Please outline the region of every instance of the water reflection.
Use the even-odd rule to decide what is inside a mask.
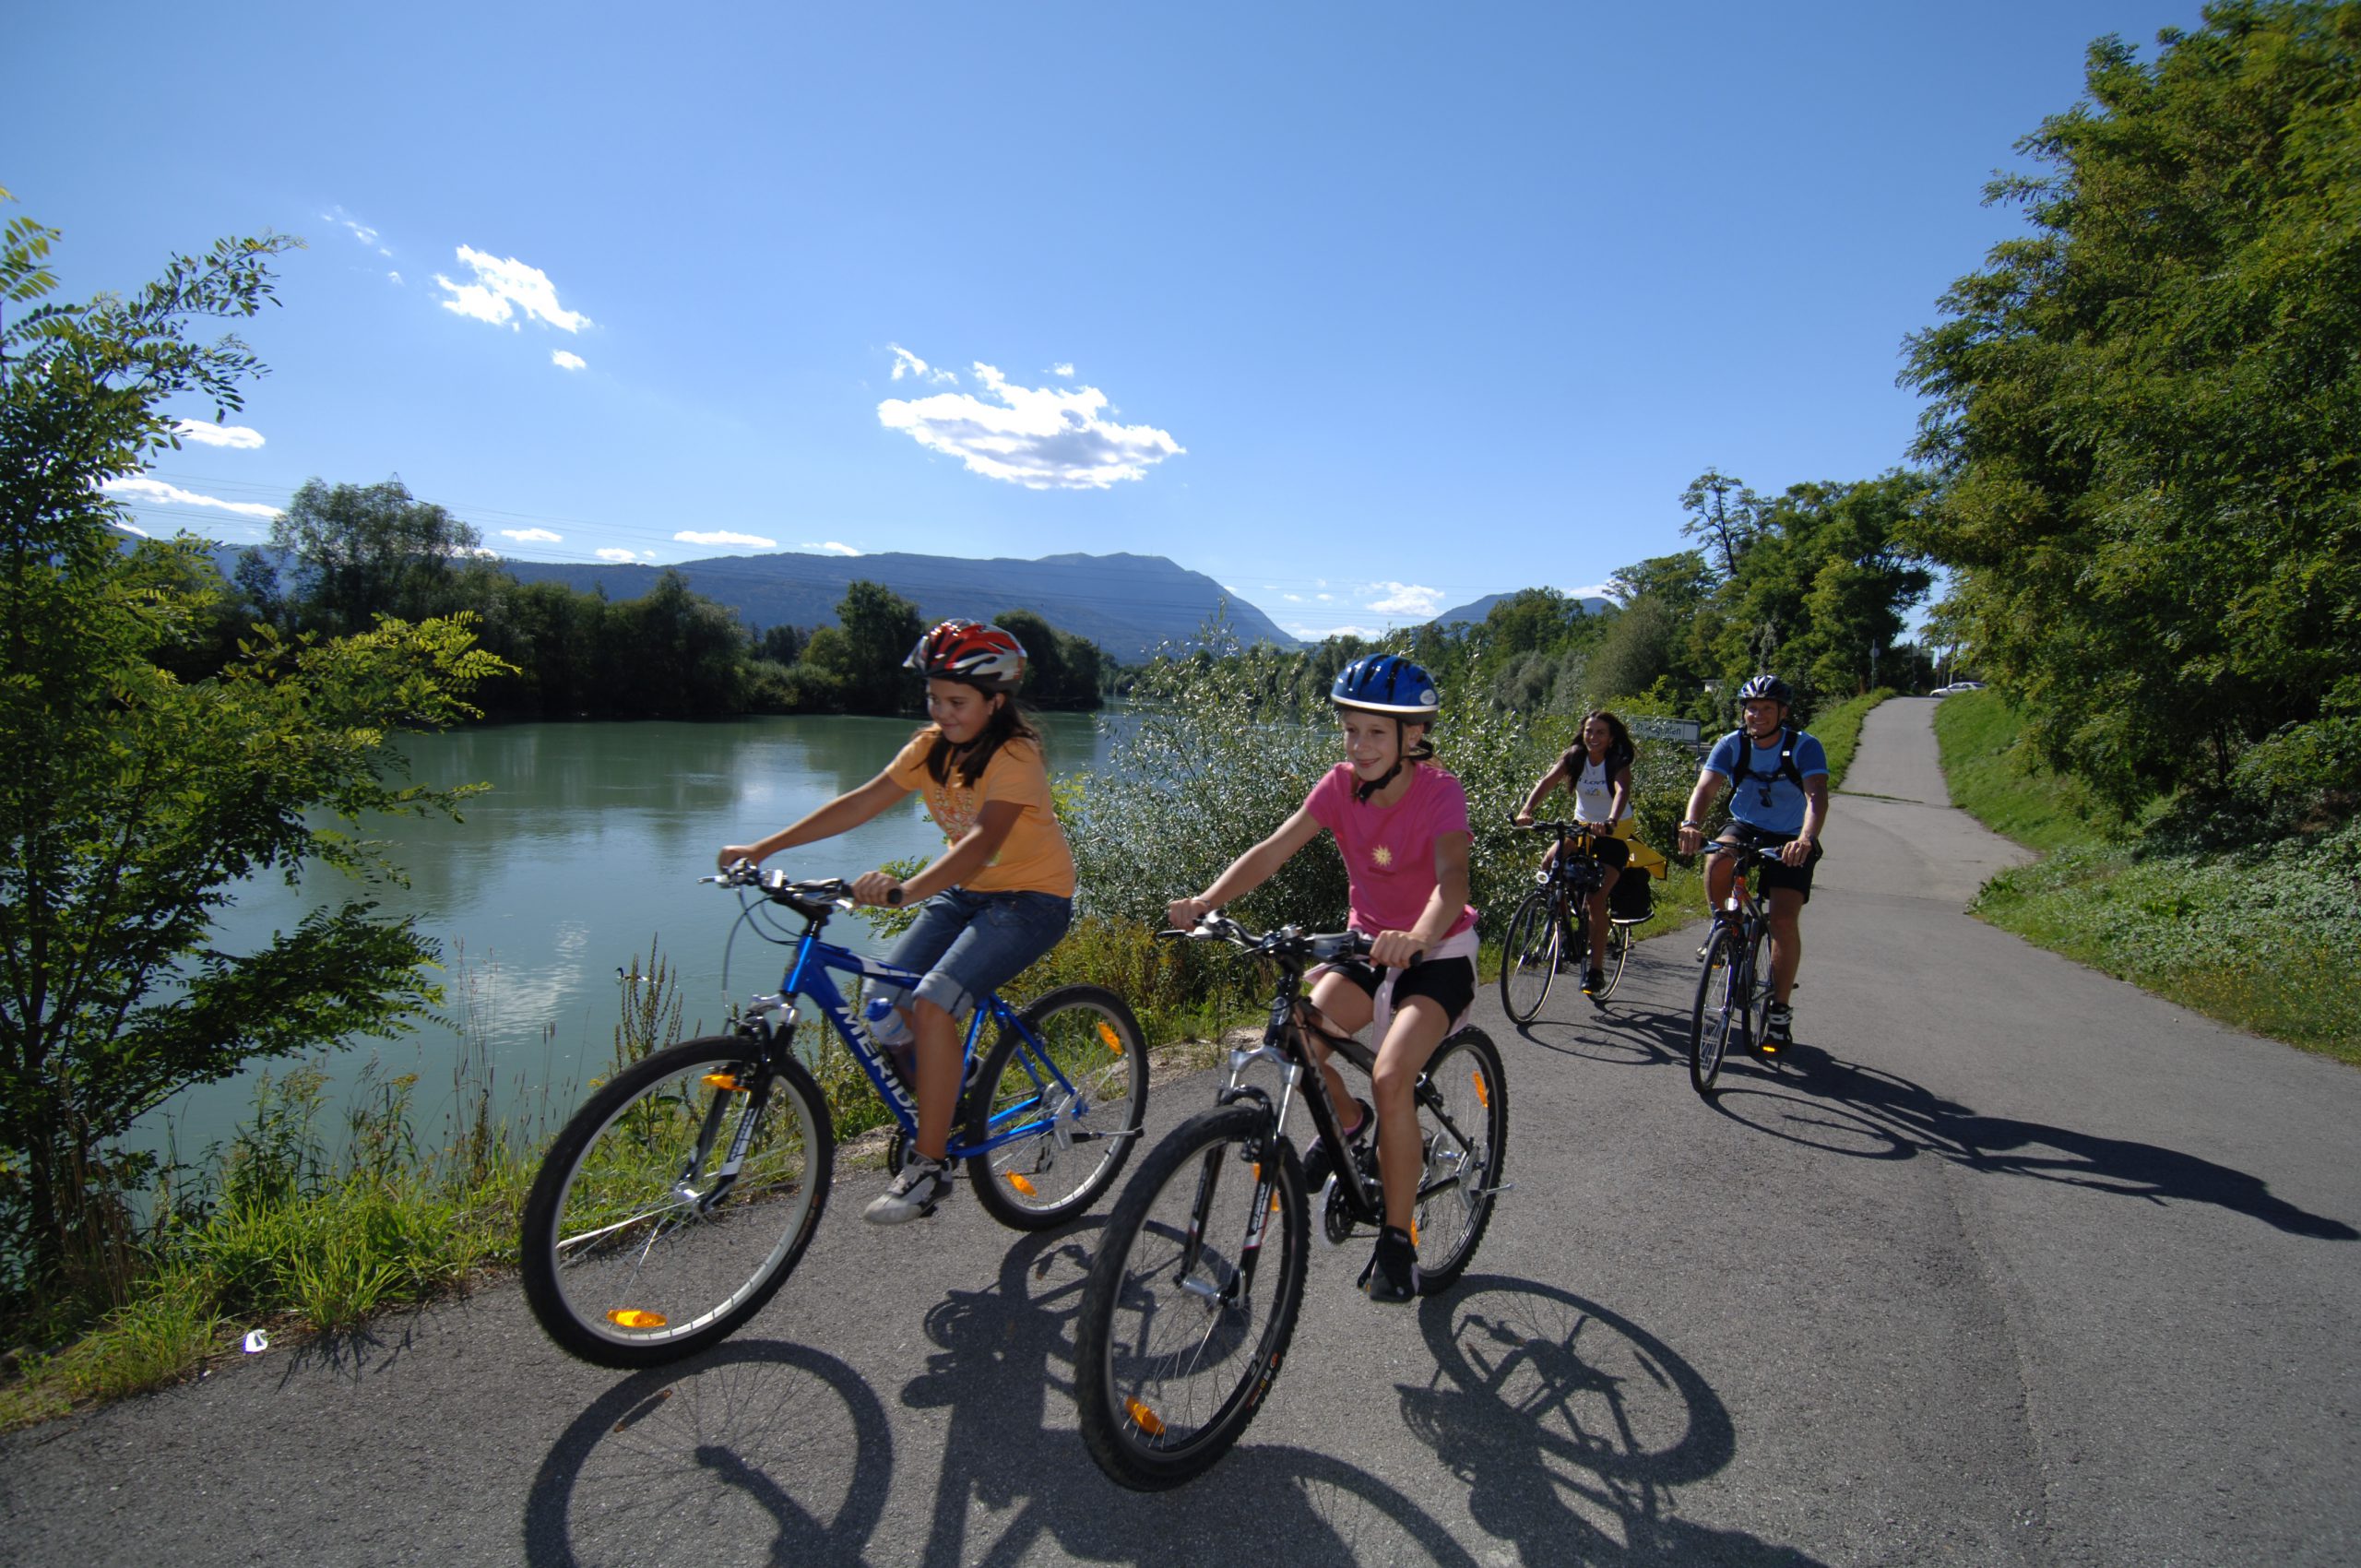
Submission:
[[[213,944],[228,951],[250,951],[318,906],[373,897],[385,912],[412,916],[444,948],[446,1018],[421,1021],[409,1038],[362,1039],[328,1062],[330,1105],[339,1104],[373,1054],[385,1074],[419,1073],[420,1132],[429,1134],[451,1107],[434,1097],[451,1079],[462,1030],[476,1034],[505,1111],[524,1100],[565,1104],[607,1060],[620,1007],[616,972],[658,946],[680,980],[685,1026],[719,1027],[730,998],[776,987],[777,950],[738,942],[724,991],[723,944],[739,909],[730,895],[699,883],[719,845],[765,834],[874,776],[914,731],[908,719],[799,716],[711,722],[526,724],[405,738],[409,778],[438,786],[481,781],[493,787],[464,807],[463,820],[372,819],[362,832],[387,843],[409,886],[371,888],[316,868],[293,888],[274,878],[243,889]],[[894,860],[934,855],[943,841],[916,798],[842,838],[774,861],[797,875],[852,874]],[[227,1136],[252,1100],[252,1074],[191,1091],[165,1110],[184,1156]],[[1107,743],[1090,715],[1042,716],[1053,773],[1087,772],[1103,766]],[[830,935],[858,948],[871,941],[865,921],[842,920]],[[147,1140],[160,1146],[165,1129],[150,1124]]]

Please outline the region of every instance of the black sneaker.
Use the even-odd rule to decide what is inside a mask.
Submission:
[[[1789,1005],[1774,1002],[1766,1009],[1763,1047],[1767,1051],[1776,1051],[1792,1044],[1792,1010]]]
[[[1607,988],[1604,971],[1596,967],[1586,970],[1582,988],[1584,994],[1595,997],[1604,992]]]
[[[1307,1193],[1315,1198],[1323,1191],[1337,1164],[1326,1140],[1323,1136],[1317,1140],[1303,1163]],[[1367,1144],[1374,1131],[1373,1111],[1367,1102],[1357,1099],[1353,1101],[1359,1110],[1360,1120],[1348,1139],[1355,1144]]]
[[[1373,1302],[1398,1303],[1413,1301],[1419,1293],[1421,1285],[1414,1243],[1406,1232],[1390,1226],[1381,1229],[1370,1264],[1366,1266],[1358,1281]]]

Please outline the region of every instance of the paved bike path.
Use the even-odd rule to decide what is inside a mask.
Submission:
[[[1194,1563],[1249,1547],[1309,1563],[2339,1563],[2361,1555],[2355,1314],[2361,1297],[2361,1175],[2351,1158],[2361,1074],[2226,1031],[2025,945],[1961,913],[1976,883],[2018,853],[1943,805],[1924,702],[1875,712],[1831,826],[1797,1003],[1800,1046],[1777,1071],[1735,1063],[1712,1107],[1689,1091],[1683,1058],[1695,933],[1644,944],[1608,1008],[1560,991],[1522,1033],[1484,995],[1477,1018],[1502,1046],[1511,1094],[1510,1192],[1467,1280],[1413,1309],[1378,1309],[1350,1292],[1363,1253],[1315,1252],[1303,1324],[1270,1400],[1237,1452],[1193,1487],[1142,1497],[1104,1481],[1072,1431],[1072,1314],[1098,1218],[1039,1238],[994,1226],[963,1191],[935,1221],[888,1232],[858,1222],[875,1174],[844,1182],[798,1276],[733,1343],[665,1372],[626,1378],[571,1362],[546,1344],[507,1282],[348,1339],[237,1360],[202,1382],[0,1440],[0,1557],[30,1566],[136,1557],[182,1563]],[[1159,1127],[1208,1103],[1203,1079],[1157,1088]]]

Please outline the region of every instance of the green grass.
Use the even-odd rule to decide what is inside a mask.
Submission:
[[[2041,861],[1993,877],[1970,909],[2001,928],[2226,1024],[2361,1065],[2361,979],[2349,956],[2361,945],[2361,907],[2350,878],[2361,857],[2361,822],[2225,846],[2195,848],[2166,808],[2128,826],[2094,814],[2081,791],[2023,758],[2016,747],[2018,718],[2000,693],[1989,690],[1946,698],[1937,712],[1936,731],[1952,801],[1990,827],[2047,854]]]
[[[2054,775],[2023,754],[2018,744],[2021,719],[2000,690],[1988,688],[1942,698],[1933,719],[1947,785],[1953,804],[2018,843],[2044,852],[2099,842],[2122,836],[2122,824],[2095,810],[2087,793],[2075,781]]]

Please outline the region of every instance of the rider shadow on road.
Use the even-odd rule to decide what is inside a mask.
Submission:
[[[1746,1114],[1745,1103],[1754,1096],[1726,1080],[1715,1109],[1772,1134],[1857,1157],[1904,1159],[1923,1151],[1978,1171],[2024,1176],[2157,1202],[2206,1203],[2253,1218],[2289,1234],[2325,1241],[2355,1241],[2361,1232],[2346,1222],[2310,1213],[2272,1194],[2266,1182],[2250,1174],[2173,1149],[2012,1118],[1982,1115],[1893,1073],[1847,1063],[1810,1046],[1797,1045],[1781,1056],[1782,1070],[1813,1098],[1808,1112],[1791,1120],[1796,1127],[1821,1126],[1812,1135],[1772,1125]],[[1856,1120],[1845,1134],[1867,1135],[1872,1147],[1840,1146],[1827,1118],[1837,1109]]]
[[[1290,1446],[1243,1444],[1191,1486],[1160,1494],[1126,1491],[1099,1473],[1071,1423],[1075,1317],[1097,1231],[1089,1224],[1076,1230],[1025,1238],[1010,1250],[993,1289],[956,1291],[926,1315],[926,1335],[940,1348],[900,1396],[905,1406],[944,1412],[944,1454],[928,1538],[914,1561],[929,1568],[1029,1562],[1050,1542],[1075,1558],[1177,1568],[1238,1555],[1242,1520],[1297,1568],[1306,1564],[1475,1563],[1446,1528],[1391,1485],[1342,1460]],[[968,1538],[983,1526],[997,1531],[989,1544]]]
[[[1468,1276],[1449,1291],[1419,1302],[1420,1326],[1438,1368],[1428,1386],[1398,1385],[1405,1422],[1468,1488],[1469,1512],[1489,1537],[1514,1542],[1526,1564],[1681,1565],[1707,1562],[1746,1568],[1811,1568],[1819,1560],[1740,1532],[1699,1525],[1676,1513],[1677,1489],[1724,1470],[1737,1452],[1730,1412],[1693,1366],[1631,1321],[1563,1289],[1504,1276]]]

